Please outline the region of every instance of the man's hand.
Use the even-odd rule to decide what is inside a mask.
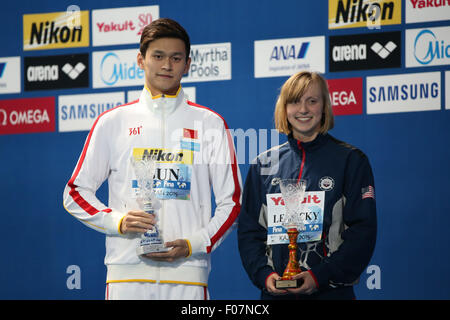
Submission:
[[[156,219],[154,215],[147,213],[143,211],[129,211],[122,220],[120,228],[121,233],[125,234],[134,232],[137,233],[145,233],[147,230],[151,230],[156,223]]]
[[[166,247],[173,247],[169,251],[165,252],[159,252],[151,253],[144,255],[144,256],[153,260],[160,261],[172,262],[180,258],[187,257],[189,253],[189,247],[187,241],[183,239],[179,239],[172,241],[164,243]]]

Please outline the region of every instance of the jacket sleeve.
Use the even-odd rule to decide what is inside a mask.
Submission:
[[[267,217],[265,200],[264,198],[266,193],[263,189],[263,183],[258,168],[258,164],[251,164],[249,170],[244,187],[242,209],[239,217],[238,230],[238,246],[240,255],[244,268],[254,285],[260,289],[265,289],[265,282],[267,278],[274,270],[268,254],[266,245],[267,239]]]
[[[210,146],[210,156],[208,163],[210,181],[214,194],[216,207],[214,212],[206,227],[187,237],[191,247],[191,253],[210,253],[218,247],[235,226],[235,223],[240,211],[242,194],[242,183],[238,164],[235,152],[233,139],[225,121],[220,116],[211,121],[218,125],[211,131],[214,132]]]
[[[124,214],[107,207],[97,198],[95,194],[98,189],[107,178],[110,170],[109,163],[109,150],[107,138],[108,136],[103,122],[99,116],[94,124],[87,138],[77,164],[70,179],[65,187],[63,197],[63,203],[64,207],[70,214],[89,227],[106,234],[119,234],[119,226]]]
[[[344,285],[350,285],[356,281],[367,266],[370,261],[375,247],[377,230],[377,225],[374,180],[372,170],[367,157],[358,150],[354,150],[350,155],[345,172],[344,193],[345,200],[343,210],[343,217],[344,229],[341,234],[342,243],[330,256],[325,258],[320,264],[311,268],[312,273],[314,274],[318,283],[319,287],[331,284]]]

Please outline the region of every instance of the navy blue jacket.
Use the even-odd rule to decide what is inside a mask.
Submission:
[[[289,258],[287,244],[267,245],[267,211],[266,194],[280,193],[279,179],[303,178],[307,180],[307,191],[325,191],[325,200],[323,218],[323,229],[321,241],[300,243],[297,255],[302,270],[310,270],[319,289],[318,296],[322,292],[328,292],[334,288],[350,287],[355,283],[370,261],[375,246],[377,224],[373,173],[367,157],[359,150],[326,134],[319,134],[315,140],[306,143],[297,141],[290,135],[287,142],[260,154],[250,166],[243,192],[243,198],[238,227],[238,242],[240,255],[244,267],[252,282],[264,292],[266,278],[274,271],[282,275]]]

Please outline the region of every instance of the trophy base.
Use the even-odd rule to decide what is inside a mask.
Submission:
[[[166,252],[170,250],[170,248],[164,246],[164,244],[152,244],[148,245],[140,246],[136,248],[136,252],[138,256],[150,253],[161,252]]]
[[[290,280],[276,280],[275,283],[275,287],[278,289],[299,288],[303,283],[303,279],[292,279]]]

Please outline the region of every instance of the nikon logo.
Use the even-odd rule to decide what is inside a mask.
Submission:
[[[372,28],[374,23],[379,26],[384,25],[401,24],[401,0],[378,0],[374,1],[370,0],[329,0],[329,29],[364,27]]]
[[[23,15],[24,50],[31,50],[50,49],[89,46],[89,16],[88,11],[79,11],[75,23],[73,17],[67,12],[59,12],[43,14],[33,14]]]
[[[160,163],[170,163],[189,164],[193,164],[193,151],[189,150],[171,149],[149,148],[133,148],[133,157],[137,160],[145,158],[151,158]]]
[[[31,32],[31,37],[29,45],[31,46],[34,44],[38,45],[47,44],[57,43],[59,42],[63,43],[72,42],[80,42],[82,33],[82,27],[69,29],[69,27],[65,26],[60,27],[56,27],[54,21],[50,22],[46,20],[45,25],[42,21],[37,27],[37,23],[32,23]]]

